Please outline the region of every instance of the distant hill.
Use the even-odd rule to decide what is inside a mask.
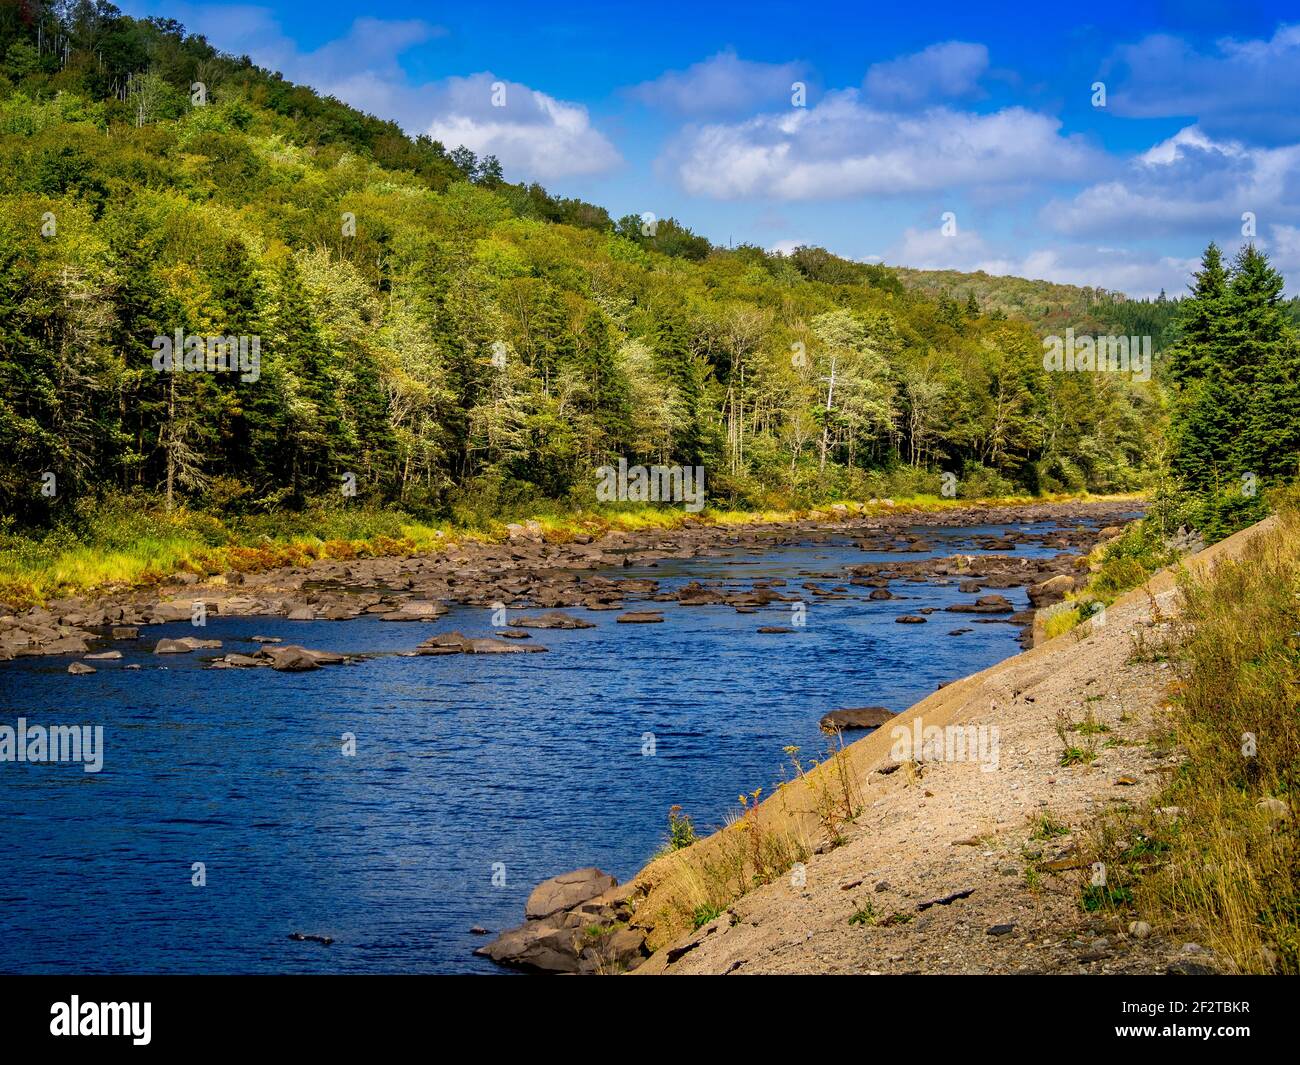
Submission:
[[[964,304],[972,295],[983,313],[999,313],[1029,322],[1040,335],[1061,334],[1069,326],[1079,333],[1153,336],[1153,347],[1158,351],[1173,341],[1172,328],[1180,300],[1162,295],[1156,299],[1135,300],[1118,291],[1009,276],[990,275],[982,271],[970,273],[951,270],[920,270],[904,267],[890,267],[906,287],[934,298],[950,297]]]
[[[0,18],[0,457],[0,526],[60,521],[79,500],[160,495],[167,505],[260,514],[300,508],[349,486],[361,502],[441,513],[464,507],[491,514],[535,500],[595,503],[598,469],[613,464],[704,467],[711,500],[747,504],[939,491],[941,471],[956,471],[962,494],[1130,489],[1144,484],[1165,409],[1161,384],[1128,374],[1047,373],[1041,342],[1022,321],[1081,325],[1079,291],[1035,282],[954,275],[947,293],[906,285],[888,268],[850,262],[817,247],[778,256],[752,246],[721,249],[670,218],[651,224],[508,179],[497,160],[418,136],[213,48],[169,19],[133,20],[110,6],[28,0],[17,19]]]

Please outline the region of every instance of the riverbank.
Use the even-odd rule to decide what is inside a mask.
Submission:
[[[755,511],[706,510],[692,515],[681,509],[640,506],[542,514],[517,519],[462,524],[421,522],[400,511],[341,506],[228,521],[208,513],[181,508],[173,512],[125,503],[88,514],[75,534],[63,530],[37,537],[11,532],[0,538],[0,610],[40,606],[52,599],[110,593],[127,588],[158,585],[177,572],[204,578],[232,573],[256,573],[330,560],[412,556],[437,552],[461,543],[501,543],[525,533],[552,543],[582,542],[612,532],[632,533],[693,527],[787,524],[847,516],[953,513],[976,507],[1140,501],[1139,495],[1103,496],[1067,495],[961,500],[933,496],[834,503],[811,509]]]
[[[1185,759],[1176,745],[1154,739],[1181,684],[1164,650],[1183,603],[1174,572],[1164,571],[1070,633],[943,688],[897,717],[902,733],[884,727],[783,787],[717,834],[653,861],[611,899],[652,952],[637,974],[876,973],[1164,973],[1240,970],[1241,963],[1189,937],[1186,922],[1131,921],[1120,881],[1095,863],[1117,842],[1094,837],[1109,816],[1152,803]],[[996,757],[952,758],[939,751],[899,752],[900,739],[919,727],[996,738]],[[1189,558],[1187,570],[1203,577],[1218,564],[1260,549],[1277,522],[1272,518]],[[1122,854],[1140,850],[1141,834],[1119,841]],[[1151,816],[1173,821],[1179,808],[1154,809]]]
[[[891,579],[965,578],[973,591],[1035,585],[1070,573],[1078,558],[1110,536],[1139,503],[1123,499],[922,506],[841,504],[791,518],[783,515],[731,516],[713,523],[681,520],[672,528],[645,525],[626,531],[597,524],[560,529],[536,523],[509,524],[501,540],[444,538],[435,549],[407,555],[304,559],[294,564],[262,568],[262,557],[232,559],[238,567],[212,574],[186,569],[172,576],[139,583],[106,585],[92,595],[59,597],[29,608],[0,608],[0,658],[48,654],[81,654],[119,630],[214,616],[274,616],[299,621],[343,621],[363,615],[413,622],[433,622],[446,612],[446,602],[486,607],[559,609],[567,606],[616,611],[635,601],[654,602],[661,593],[653,579],[623,580],[593,572],[794,542],[811,535],[850,536],[863,550],[925,552],[925,539],[906,530],[936,525],[997,527],[1041,520],[1063,523],[1051,533],[990,532],[979,542],[1004,554],[1000,563],[983,560],[971,572],[933,573],[942,563],[909,563],[911,571],[885,572],[868,564],[844,575],[845,584],[886,590]],[[684,605],[728,604],[739,610],[846,593],[833,588],[783,589],[778,587],[739,597],[708,589],[687,588],[672,596]],[[1040,542],[1057,548],[1057,557],[1033,561],[1014,554],[1018,542]],[[992,614],[1011,614],[1009,607],[987,604]],[[1068,589],[1055,587],[1050,594],[1058,600]],[[1024,626],[1033,618],[1003,618]]]

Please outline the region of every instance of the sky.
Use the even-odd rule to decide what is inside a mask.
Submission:
[[[550,192],[598,203],[616,217],[633,213],[675,218],[719,244],[748,243],[775,250],[818,244],[846,258],[930,269],[982,270],[1122,291],[1136,297],[1181,293],[1207,242],[1234,250],[1249,240],[1268,251],[1294,295],[1300,288],[1300,7],[1246,0],[1169,3],[856,3],[548,2],[425,3],[388,0],[381,6],[335,0],[234,4],[118,0],[128,15],[173,17],[223,51],[242,56],[416,133],[499,157],[509,181],[540,181]]]

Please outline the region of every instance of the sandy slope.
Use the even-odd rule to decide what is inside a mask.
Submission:
[[[1076,834],[1033,842],[1031,820],[1047,812],[1076,829],[1099,807],[1153,796],[1173,762],[1145,744],[1172,677],[1169,663],[1137,660],[1135,640],[1156,641],[1179,606],[1175,580],[1166,572],[1110,607],[1105,618],[942,689],[899,716],[899,723],[943,726],[955,723],[996,726],[999,740],[996,769],[970,761],[927,761],[918,777],[904,768],[882,775],[895,741],[885,727],[849,748],[863,795],[864,811],[847,831],[848,842],[808,861],[802,886],[791,873],[744,896],[717,920],[672,942],[635,971],[639,974],[862,973],[1163,972],[1174,959],[1214,962],[1177,940],[1136,939],[1081,912],[1078,901],[1089,870],[1076,867],[1046,873],[1036,888],[1026,882],[1026,847],[1059,866],[1070,866]],[[1057,711],[1079,722],[1089,708],[1110,730],[1096,740],[1115,740],[1091,766],[1060,767]],[[1196,556],[1193,569],[1237,553],[1258,525]],[[805,838],[815,837],[807,816],[787,796],[780,812],[769,799],[764,812],[796,823]],[[890,925],[848,923],[868,905],[876,918],[900,915],[911,919]],[[653,904],[658,862],[641,873]],[[970,890],[968,897],[919,909],[926,901]],[[637,915],[652,924],[654,906],[641,906]]]

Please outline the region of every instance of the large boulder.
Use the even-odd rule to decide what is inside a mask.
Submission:
[[[439,602],[410,600],[400,604],[396,610],[383,615],[383,621],[424,621],[433,620],[448,613],[448,608]]]
[[[492,942],[473,952],[503,965],[545,973],[609,974],[625,972],[637,967],[646,959],[645,930],[629,926],[638,889],[632,884],[618,887],[614,879],[591,867],[550,879],[537,887],[529,899],[528,919],[519,927],[505,931]]]
[[[1074,577],[1068,574],[1059,574],[1031,586],[1028,590],[1030,604],[1035,608],[1041,608],[1062,600],[1066,594],[1074,589],[1075,585]]]
[[[539,920],[561,911],[571,909],[617,886],[616,879],[594,867],[588,867],[559,875],[542,882],[530,894],[525,906],[525,917],[530,920]]]
[[[492,942],[473,951],[477,955],[487,957],[498,964],[547,973],[579,973],[578,942],[579,930],[564,926],[560,917],[547,920],[530,921],[521,926],[504,932]]]
[[[272,669],[282,672],[301,672],[314,670],[320,668],[320,663],[313,653],[302,647],[294,645],[264,647],[258,654],[270,659]]]
[[[59,655],[85,653],[88,649],[86,641],[79,636],[64,636],[39,645],[39,654],[52,655]]]
[[[820,719],[820,727],[823,732],[832,734],[836,731],[875,728],[885,724],[896,715],[887,708],[878,706],[841,709],[829,712]]]
[[[546,652],[548,648],[530,643],[519,643],[511,640],[491,638],[469,638],[457,631],[438,634],[423,641],[416,649],[417,655],[474,654],[497,654]]]
[[[193,612],[193,602],[160,601],[154,604],[148,611],[154,624],[159,623],[190,620]]]

